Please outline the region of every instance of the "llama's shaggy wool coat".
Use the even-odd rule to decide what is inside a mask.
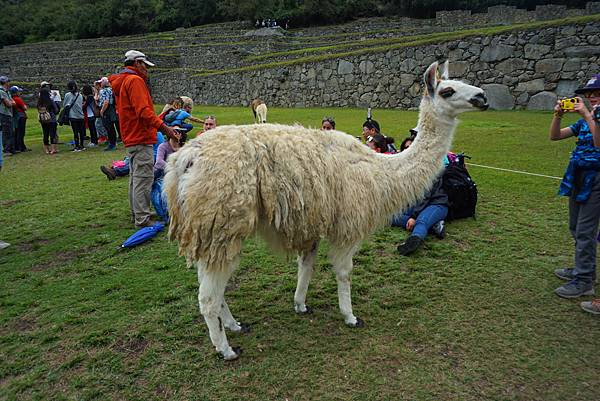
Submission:
[[[211,269],[222,269],[239,254],[243,240],[257,231],[275,248],[287,252],[300,252],[310,249],[317,240],[325,238],[338,248],[355,245],[379,225],[387,222],[390,215],[416,201],[435,177],[435,170],[441,169],[441,161],[450,144],[451,136],[445,131],[441,139],[435,135],[415,141],[414,150],[391,156],[375,153],[352,136],[336,131],[323,131],[296,126],[266,125],[223,126],[207,132],[189,143],[170,157],[164,184],[171,220],[169,238],[178,240],[180,253],[190,262],[204,260]],[[419,147],[430,149],[425,155],[416,153]]]

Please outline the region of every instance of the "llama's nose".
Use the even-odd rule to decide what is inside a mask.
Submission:
[[[472,97],[469,101],[473,106],[482,110],[486,110],[489,106],[487,98],[483,92],[481,92]]]

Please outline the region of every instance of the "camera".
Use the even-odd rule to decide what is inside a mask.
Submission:
[[[562,99],[560,103],[560,106],[562,110],[573,110],[575,105],[575,104],[579,102],[577,98],[565,98],[567,99]]]

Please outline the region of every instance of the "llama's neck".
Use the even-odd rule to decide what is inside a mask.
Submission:
[[[442,169],[444,157],[450,149],[457,121],[455,117],[450,117],[437,113],[432,106],[431,102],[428,98],[424,98],[421,103],[420,108],[417,137],[410,147],[401,154],[388,159],[388,165],[390,188],[390,199],[386,200],[386,205],[380,205],[390,213],[394,213],[412,204],[416,203],[429,188]]]

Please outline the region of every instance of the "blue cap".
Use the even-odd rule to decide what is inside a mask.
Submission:
[[[9,87],[11,88],[9,89],[11,93],[13,93],[22,92],[23,90],[23,89],[17,86],[11,86],[13,87]]]
[[[596,74],[587,82],[585,86],[576,90],[575,91],[576,94],[583,94],[587,92],[592,91],[599,90],[600,88],[600,74]]]
[[[10,82],[10,79],[6,76],[0,76],[0,84],[4,84],[5,83]]]

